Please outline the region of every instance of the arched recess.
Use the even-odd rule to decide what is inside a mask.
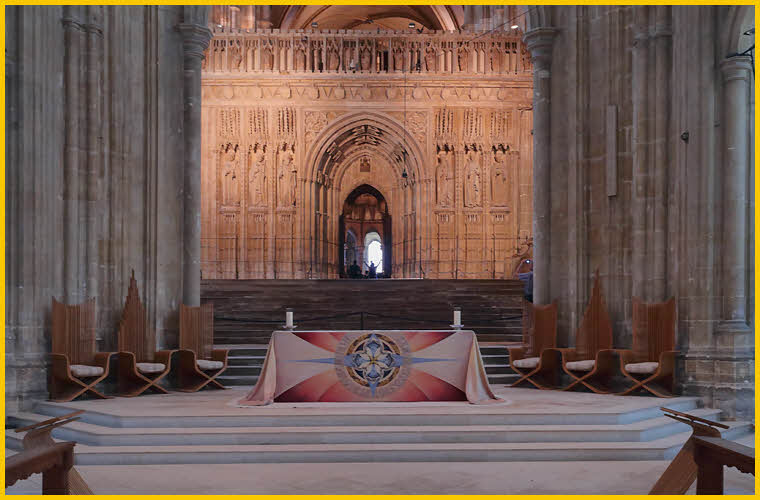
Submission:
[[[388,202],[382,192],[370,184],[364,183],[353,189],[344,200],[339,218],[338,256],[339,260],[339,271],[342,277],[348,275],[349,267],[353,262],[345,260],[346,251],[351,235],[363,248],[357,253],[362,258],[358,259],[362,266],[362,270],[367,270],[368,259],[366,254],[367,244],[367,235],[376,234],[382,246],[382,261],[385,265],[384,277],[390,277],[392,273],[392,248],[393,234],[392,221],[388,208]]]
[[[286,8],[279,22],[273,26],[282,29],[309,29],[313,22],[317,22],[320,29],[352,29],[356,26],[365,24],[367,20],[380,20],[388,18],[404,18],[409,19],[430,30],[447,30],[452,31],[458,29],[462,20],[457,18],[458,13],[462,10],[461,6],[391,5],[372,5],[368,6],[346,5],[327,5],[323,6],[309,5],[293,5]]]
[[[363,184],[369,184],[382,192],[390,208],[390,216],[394,222],[391,236],[393,256],[391,274],[396,277],[418,277],[421,258],[420,252],[429,236],[419,230],[427,226],[421,208],[421,200],[429,195],[422,180],[422,151],[420,146],[398,121],[381,112],[370,111],[348,114],[338,119],[321,132],[307,151],[305,162],[305,173],[303,199],[306,210],[302,213],[305,241],[309,247],[303,249],[310,262],[310,277],[337,277],[341,270],[338,260],[340,239],[339,224],[343,203],[351,191]]]
[[[724,57],[728,57],[742,52],[754,44],[754,34],[751,36],[743,34],[750,28],[754,28],[754,6],[750,5],[740,5],[727,7],[728,11],[724,23],[720,32],[721,52],[719,56]]]

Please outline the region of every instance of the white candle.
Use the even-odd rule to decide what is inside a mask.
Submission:
[[[461,323],[461,310],[457,308],[457,309],[454,310],[454,320],[453,324],[456,325],[460,325]]]
[[[287,308],[286,313],[286,327],[291,328],[293,327],[293,311]]]

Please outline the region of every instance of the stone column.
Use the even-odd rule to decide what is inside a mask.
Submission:
[[[723,104],[723,155],[724,160],[720,172],[723,183],[722,246],[721,274],[723,303],[722,312],[722,320],[718,328],[718,333],[750,334],[746,319],[747,247],[747,219],[749,155],[749,96],[752,72],[751,59],[747,56],[736,56],[724,60],[720,66],[724,81]],[[734,344],[735,340],[724,339],[718,347],[729,347]]]
[[[652,244],[651,225],[647,223],[649,219],[650,199],[649,192],[651,163],[650,152],[650,127],[651,123],[649,95],[649,82],[655,72],[650,66],[650,57],[649,18],[650,6],[635,6],[634,11],[634,41],[632,49],[632,74],[631,78],[632,110],[632,175],[631,214],[631,255],[632,295],[646,301],[654,299],[647,292],[650,283],[648,279],[651,263],[648,258],[648,249]]]
[[[185,147],[183,233],[183,302],[190,306],[200,306],[200,294],[201,222],[200,218],[201,210],[201,64],[204,54],[212,35],[209,29],[199,24],[183,23],[178,28],[183,37],[184,59],[184,143]]]
[[[63,162],[63,220],[64,232],[63,251],[64,301],[71,304],[82,300],[79,278],[80,204],[79,168],[82,161],[80,138],[81,119],[84,114],[80,109],[87,104],[80,102],[80,87],[82,83],[81,68],[84,66],[82,48],[85,38],[84,20],[80,17],[82,7],[69,6],[63,8],[64,47],[64,87],[65,91],[64,108],[64,124],[65,136]]]
[[[534,273],[533,295],[535,304],[546,304],[551,301],[550,284],[550,261],[551,171],[550,102],[551,80],[551,60],[553,41],[557,30],[550,28],[538,28],[525,33],[524,42],[531,54],[534,80],[533,95],[533,229],[534,245],[533,249]]]

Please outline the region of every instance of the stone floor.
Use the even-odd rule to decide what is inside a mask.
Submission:
[[[668,465],[668,461],[636,461],[632,462],[542,462],[430,463],[278,464],[188,465],[137,466],[78,466],[78,470],[95,494],[155,494],[159,492],[175,494],[348,494],[387,493],[390,483],[395,494],[645,494]],[[728,468],[725,472],[725,494],[754,494],[754,477]],[[7,489],[6,494],[40,494],[41,480],[32,478]],[[753,445],[753,437],[743,444]]]

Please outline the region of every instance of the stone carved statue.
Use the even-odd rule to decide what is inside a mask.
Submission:
[[[470,150],[467,154],[465,169],[464,204],[467,207],[476,207],[481,205],[481,172],[480,163],[476,151]]]
[[[274,60],[273,51],[271,47],[266,47],[263,51],[261,58],[261,64],[263,70],[271,71],[273,68],[273,64]]]
[[[329,50],[327,58],[327,62],[328,70],[333,71],[338,70],[340,62],[339,54],[337,49],[333,48]]]
[[[403,69],[403,52],[400,50],[396,50],[394,53],[394,70],[398,71],[402,71]]]
[[[231,43],[231,50],[230,57],[231,55],[230,66],[230,70],[243,71],[243,57],[241,48],[239,42]]]
[[[435,56],[436,58],[435,51],[430,47],[425,53],[424,59],[425,63],[425,70],[428,72],[432,72],[436,71],[435,64]]]
[[[449,207],[453,205],[453,187],[454,174],[452,162],[453,154],[445,150],[441,149],[437,154],[437,163],[436,178],[437,202],[440,207]]]
[[[287,144],[283,144],[280,154],[277,176],[278,194],[278,206],[283,207],[295,206],[295,198],[297,182],[297,171],[295,163],[295,156],[292,150]]]
[[[468,53],[464,50],[459,50],[457,57],[458,63],[458,67],[460,72],[467,72],[469,69],[467,64],[468,62]]]
[[[258,206],[262,206],[266,205],[267,198],[266,185],[266,159],[265,146],[260,146],[250,155],[249,162],[249,177],[248,181],[249,193],[249,198],[251,205]]]
[[[294,55],[294,65],[296,71],[304,71],[306,67],[306,55],[303,49],[298,49]]]
[[[227,206],[239,204],[237,189],[237,183],[238,145],[233,145],[229,142],[224,148],[221,153],[222,165],[222,204]]]
[[[362,50],[360,57],[361,70],[366,71],[370,71],[371,59],[371,53],[369,49],[366,48]]]
[[[501,53],[498,47],[493,47],[490,52],[490,59],[491,71],[495,73],[499,73],[501,66]]]
[[[497,149],[494,154],[494,163],[491,169],[491,194],[492,204],[495,206],[506,206],[508,198],[508,189],[505,152],[501,149]]]

